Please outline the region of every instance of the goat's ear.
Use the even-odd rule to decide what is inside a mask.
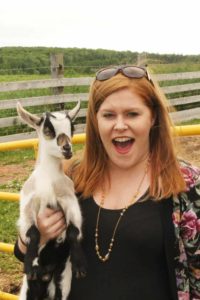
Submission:
[[[20,102],[17,102],[17,110],[18,114],[22,120],[30,126],[34,128],[35,129],[37,129],[41,123],[41,118],[35,115],[30,113],[23,108]]]
[[[71,120],[73,120],[76,116],[78,113],[80,109],[81,104],[80,99],[77,104],[73,109],[68,112],[68,115]]]

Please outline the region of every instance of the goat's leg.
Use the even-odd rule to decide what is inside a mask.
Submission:
[[[29,243],[27,247],[27,252],[25,256],[24,263],[24,271],[27,276],[27,279],[30,280],[35,280],[37,279],[39,263],[38,265],[38,255],[40,238],[40,234],[36,226],[34,225],[32,225],[28,230],[26,234],[29,240]]]
[[[81,242],[80,237],[79,239],[80,233],[79,229],[74,225],[75,224],[70,223],[67,228],[67,238],[69,242],[70,248],[70,258],[72,266],[72,272],[75,274],[76,278],[85,277],[86,273],[86,261],[84,253],[82,249]]]
[[[25,300],[41,300],[48,299],[47,296],[48,296],[47,291],[48,293],[48,283],[40,280],[29,280],[28,283],[29,287],[27,291],[27,299]]]
[[[65,266],[63,271],[61,275],[61,278],[59,282],[60,283],[59,286],[61,288],[62,294],[62,300],[67,300],[70,292],[71,286],[72,272],[71,261],[70,263],[70,258],[69,256],[66,262],[65,261]]]
[[[21,287],[19,296],[19,300],[27,300],[27,296],[28,286],[26,274],[25,276],[24,274],[22,286]]]

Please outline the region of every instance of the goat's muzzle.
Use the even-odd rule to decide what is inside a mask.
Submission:
[[[65,144],[62,148],[62,152],[64,156],[66,159],[70,159],[72,156],[72,150],[71,145],[67,143],[68,144]]]
[[[72,156],[72,149],[69,137],[66,134],[62,133],[64,134],[60,134],[57,138],[57,144],[61,147],[63,156],[67,159],[70,159]]]

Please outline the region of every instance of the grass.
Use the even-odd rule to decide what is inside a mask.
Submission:
[[[51,88],[46,88],[42,89],[36,89],[22,90],[16,91],[0,92],[0,100],[18,99],[23,98],[33,97],[46,96],[50,96],[54,95],[53,89]],[[89,87],[87,86],[65,86],[64,89],[63,93],[67,94],[68,93],[73,93],[71,94],[80,93],[87,93],[89,89]]]
[[[0,82],[5,82],[22,81],[32,80],[47,79],[52,79],[52,78],[50,74],[51,73],[46,73],[48,74],[10,74],[4,75],[0,74]],[[69,74],[69,70],[68,68],[64,75],[65,79],[66,77],[70,78],[85,77],[92,77],[94,76],[94,72],[93,74],[82,74],[78,72],[70,72]],[[48,71],[50,72],[50,70]]]
[[[8,151],[0,151],[0,165],[18,164],[21,164],[23,160],[23,163],[26,163],[26,161],[30,161],[29,160],[34,158],[34,150],[32,149],[18,149],[20,150]]]
[[[194,120],[190,120],[182,122],[179,124],[177,125],[200,125],[200,119],[192,119]]]
[[[5,253],[0,253],[0,290],[11,293],[14,293],[18,292],[20,286],[22,281],[22,264],[16,259],[14,255],[9,254]],[[17,229],[16,222],[18,218],[19,213],[19,204],[15,202],[0,201],[0,212],[1,210],[0,219],[0,241],[2,242],[14,244],[16,240],[17,234]]]
[[[16,259],[13,255],[8,254],[0,253],[0,291],[6,292],[7,293],[14,294],[18,295],[22,281],[23,275],[23,264]]]
[[[6,201],[0,201],[0,212],[1,210],[0,219],[0,240],[6,243],[14,243],[16,239],[17,230],[16,229],[16,222],[19,215],[19,203]]]
[[[43,75],[35,74],[30,74],[32,75],[24,74],[7,75],[1,75],[0,73],[0,82],[4,82],[21,81],[33,80],[44,79],[49,79],[51,78],[49,74],[41,74]]]
[[[33,149],[17,149],[19,150],[7,151],[0,151],[0,165],[19,164],[23,163],[24,164],[28,161],[35,158],[35,154]],[[73,146],[73,150],[76,155],[76,152],[83,149],[83,145],[81,144],[76,144],[74,145]]]
[[[187,72],[191,72],[200,71],[200,65],[199,63],[193,64],[186,62],[185,63],[181,63],[165,64],[153,64],[149,63],[148,66],[149,69],[151,73],[159,74],[174,73]]]

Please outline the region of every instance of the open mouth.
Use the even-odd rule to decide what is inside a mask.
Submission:
[[[124,154],[128,152],[131,148],[135,140],[134,138],[126,137],[120,137],[113,139],[112,142],[115,147],[115,148],[119,153]]]
[[[70,159],[72,156],[72,151],[63,151],[62,153],[65,159]]]

